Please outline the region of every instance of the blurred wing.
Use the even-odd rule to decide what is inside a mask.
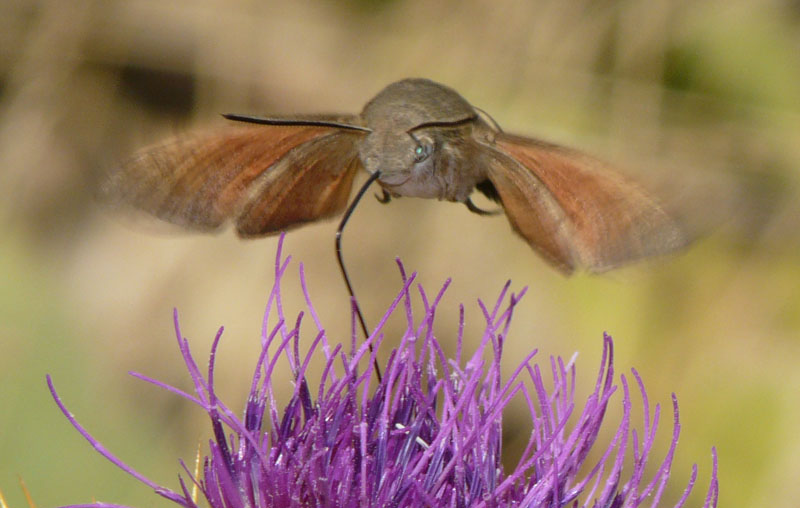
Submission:
[[[299,149],[293,151],[281,160],[269,171],[260,176],[248,189],[248,196],[236,219],[237,232],[242,236],[256,236],[276,232],[308,222],[337,215],[346,209],[354,177],[361,165],[358,153],[357,141],[361,138],[360,134],[347,131],[340,131],[307,142]]]
[[[345,208],[354,174],[358,167],[357,147],[358,133],[329,127],[293,126],[252,126],[232,127],[209,133],[175,138],[139,152],[108,177],[102,189],[105,198],[111,202],[129,204],[169,222],[194,230],[215,230],[229,220],[235,221],[240,235],[262,235],[332,215]]]
[[[501,133],[496,138],[495,153],[489,165],[489,178],[496,188],[510,222],[517,232],[561,270],[568,273],[579,266],[596,273],[642,258],[666,253],[686,245],[687,237],[678,224],[642,189],[600,161],[577,151],[532,139]]]

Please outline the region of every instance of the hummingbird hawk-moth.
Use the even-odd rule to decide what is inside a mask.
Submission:
[[[269,235],[310,222],[345,214],[337,235],[337,246],[342,227],[368,185],[376,181],[382,189],[382,202],[395,197],[422,197],[464,203],[473,212],[486,214],[470,200],[475,190],[501,205],[514,231],[554,267],[567,274],[578,268],[598,273],[638,259],[675,250],[688,241],[681,227],[650,194],[603,162],[577,150],[504,132],[496,123],[450,88],[426,79],[404,79],[389,85],[368,102],[359,115],[327,115],[266,117],[223,115],[242,124],[213,132],[180,136],[141,151],[110,175],[103,190],[113,201],[129,203],[162,219],[194,230],[214,230],[231,221],[242,238]],[[348,209],[348,202],[356,175],[364,169],[371,176]]]

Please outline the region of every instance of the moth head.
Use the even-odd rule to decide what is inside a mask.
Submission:
[[[470,129],[478,117],[473,107],[455,91],[443,85],[424,79],[407,79],[389,85],[375,96],[365,107],[361,115],[370,132],[360,146],[359,154],[364,167],[370,172],[381,171],[379,181],[384,188],[394,195],[444,199],[454,199],[449,189],[452,185],[439,171],[439,158],[443,150],[447,149],[447,140]]]
[[[454,90],[444,85],[425,79],[411,78],[392,83],[383,89],[365,105],[361,115],[370,129],[376,131],[410,132],[422,125],[456,123],[475,116],[475,112],[471,105]]]
[[[381,171],[380,182],[388,186],[400,186],[412,180],[423,181],[428,181],[432,175],[434,168],[433,161],[436,148],[436,141],[430,133],[385,133],[373,132],[368,135],[361,147],[361,159],[366,169],[370,172]]]

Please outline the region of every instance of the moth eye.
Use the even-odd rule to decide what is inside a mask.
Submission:
[[[420,144],[416,146],[414,154],[415,156],[415,162],[418,163],[423,161],[428,158],[431,152],[431,148],[430,145],[424,144],[426,145]]]

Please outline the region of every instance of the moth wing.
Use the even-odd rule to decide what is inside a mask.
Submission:
[[[272,170],[260,176],[248,189],[246,200],[236,219],[237,232],[242,236],[256,236],[273,233],[309,222],[338,215],[346,208],[355,175],[362,166],[358,154],[357,144],[360,134],[351,132],[341,131],[306,142],[301,149],[295,150],[276,163]]]
[[[305,189],[295,186],[294,192],[299,192],[312,211],[323,215],[332,213],[330,200],[350,191],[341,187],[352,184],[355,162],[348,160],[342,166],[342,153],[356,153],[357,133],[345,132],[329,127],[288,125],[231,127],[199,134],[180,136],[140,151],[108,176],[101,189],[104,198],[112,203],[128,204],[166,221],[194,230],[215,230],[230,220],[240,223],[242,217],[255,206],[254,200],[263,195],[265,182],[274,181],[279,186],[286,177],[277,173],[294,173],[304,171],[299,165],[314,159],[313,170],[322,173],[316,176],[332,185],[336,193],[310,178],[300,181],[313,186]],[[328,207],[313,206],[312,200],[316,192],[327,198]],[[239,234],[266,234],[280,229],[268,229],[263,224],[258,232],[251,228]],[[330,164],[326,164],[326,154],[323,149],[331,150]],[[318,218],[309,213],[303,220]],[[254,218],[250,217],[245,223],[252,224]],[[311,147],[312,155],[303,155]],[[268,202],[261,207],[270,207]],[[281,224],[286,227],[294,224]]]
[[[489,178],[495,186],[511,224],[517,232],[561,270],[568,273],[579,267],[595,272],[601,272],[641,258],[663,254],[685,246],[689,239],[678,223],[643,189],[601,161],[578,151],[528,138],[501,133],[495,139],[496,154],[489,166]]]
[[[528,242],[530,246],[555,267],[565,273],[571,273],[576,266],[569,237],[569,227],[565,214],[553,196],[537,177],[514,159],[504,153],[492,149],[488,165],[488,177],[496,190],[507,217],[513,229]]]

